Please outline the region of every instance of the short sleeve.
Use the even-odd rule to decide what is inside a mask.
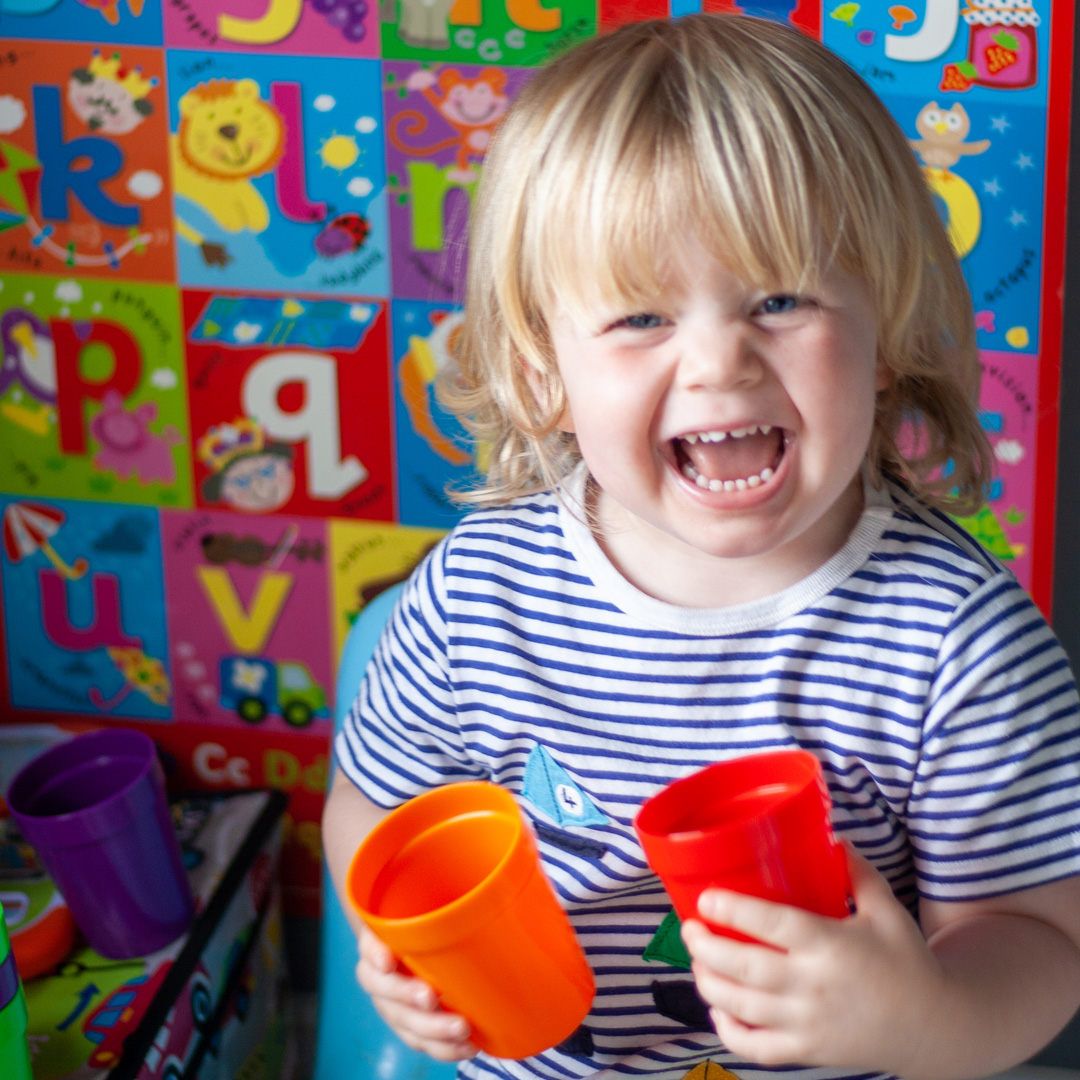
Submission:
[[[921,896],[936,900],[978,899],[1017,891],[1080,873],[1080,702],[1066,655],[1044,618],[1012,575],[1002,571],[972,594],[958,609],[941,646],[936,674],[929,694],[923,742],[908,805],[907,824]]]
[[[434,549],[409,579],[375,650],[356,699],[333,745],[337,764],[371,801],[390,809],[423,791],[456,781],[482,779],[485,774],[470,759],[460,734],[448,657],[448,630],[443,569],[448,539]]]

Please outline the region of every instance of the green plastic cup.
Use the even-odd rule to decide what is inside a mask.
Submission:
[[[32,1080],[28,1041],[27,1037],[28,1015],[23,989],[15,963],[14,953],[11,947],[4,918],[0,915],[0,1062],[4,1062],[4,1076],[10,1080]]]

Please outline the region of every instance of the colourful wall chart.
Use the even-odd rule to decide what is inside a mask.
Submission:
[[[178,783],[221,789],[271,783],[292,794],[286,849],[289,910],[313,913],[319,904],[320,818],[338,654],[355,617],[376,594],[407,575],[462,513],[450,494],[484,470],[486,447],[474,446],[435,394],[462,325],[469,219],[490,141],[513,98],[551,55],[627,20],[718,9],[791,22],[839,53],[878,93],[906,135],[947,226],[974,300],[983,375],[980,414],[997,462],[987,507],[962,524],[1009,565],[1045,610],[1051,598],[1073,11],[1067,0],[914,0],[876,5],[844,0],[294,0],[0,0],[0,587],[0,719],[79,728],[122,721],[153,733]]]

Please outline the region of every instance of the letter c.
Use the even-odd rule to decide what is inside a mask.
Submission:
[[[239,757],[230,758],[224,747],[214,743],[203,743],[196,748],[193,755],[193,765],[198,776],[206,782],[220,784],[227,782],[236,787],[245,787],[250,785],[250,775],[247,761]]]

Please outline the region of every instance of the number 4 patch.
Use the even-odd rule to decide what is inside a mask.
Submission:
[[[553,758],[544,747],[537,745],[529,756],[524,777],[523,794],[536,807],[562,826],[573,825],[595,825],[607,823],[608,819]]]

